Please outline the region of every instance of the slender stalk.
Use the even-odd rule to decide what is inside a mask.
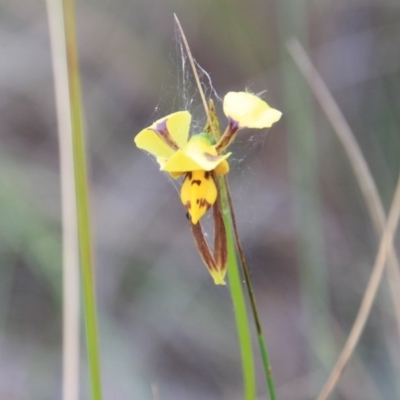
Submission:
[[[219,177],[218,182],[222,213],[227,236],[228,256],[228,276],[231,295],[234,311],[240,346],[242,362],[242,366],[244,377],[245,395],[245,399],[250,400],[254,400],[256,395],[254,367],[251,336],[246,308],[246,304],[237,260],[234,235],[231,223],[230,208],[224,179]]]
[[[329,377],[316,400],[326,400],[336,385],[340,378],[357,345],[371,311],[372,306],[376,296],[383,274],[387,259],[392,250],[393,244],[393,239],[399,222],[400,214],[400,175],[399,175],[393,200],[389,213],[387,223],[384,229],[375,261],[359,310],[350,333],[339,357]]]
[[[76,196],[74,176],[72,137],[71,110],[69,96],[68,73],[65,47],[64,24],[62,4],[60,0],[47,0],[48,17],[54,78],[59,142],[62,216],[63,278],[63,400],[77,400],[79,396],[79,354],[80,350],[79,341],[80,296],[79,259],[77,229]]]
[[[331,124],[348,157],[349,161],[359,185],[365,201],[369,215],[374,227],[377,238],[382,235],[385,224],[386,217],[383,205],[375,182],[361,150],[350,127],[321,77],[298,40],[292,39],[287,42],[287,48],[297,66],[309,85],[311,90],[315,96]],[[387,280],[389,285],[392,302],[394,306],[398,334],[400,338],[400,270],[398,257],[393,247],[389,259],[389,267],[387,270]]]
[[[85,153],[85,142],[83,124],[80,82],[76,36],[74,0],[64,0],[63,4],[64,10],[66,44],[68,67],[71,113],[73,137],[74,167],[76,190],[76,199],[78,223],[80,255],[85,317],[86,336],[91,380],[92,396],[93,400],[101,400],[102,397],[97,322],[92,247],[89,201]]]
[[[243,273],[250,301],[253,317],[255,324],[261,357],[265,375],[271,400],[276,400],[276,392],[270,360],[259,316],[258,310],[247,263],[238,232],[234,210],[230,193],[228,179],[225,177],[221,186],[220,184],[220,189],[227,197],[231,222],[234,234],[236,246],[238,252]]]

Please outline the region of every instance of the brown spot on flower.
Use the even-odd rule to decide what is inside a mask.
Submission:
[[[208,201],[204,198],[200,198],[202,199],[198,199],[201,200],[196,204],[199,204],[200,209],[201,208],[206,207],[208,210],[211,206],[211,204],[207,202]]]

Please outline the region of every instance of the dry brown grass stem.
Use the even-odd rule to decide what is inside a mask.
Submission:
[[[400,333],[400,306],[398,289],[400,280],[397,257],[393,248],[393,237],[397,227],[400,214],[400,175],[398,180],[386,227],[384,210],[374,181],[360,149],[349,126],[326,86],[298,41],[293,39],[287,43],[287,47],[295,62],[309,84],[311,89],[325,112],[345,150],[357,178],[377,234],[382,234],[378,254],[354,324],[343,349],[330,375],[317,400],[326,400],[337,383],[357,344],[369,315],[381,280],[387,258],[389,257],[389,282],[391,289],[392,299],[395,307],[398,327]]]
[[[333,389],[336,385],[356,346],[362,333],[369,315],[379,287],[382,277],[386,261],[392,249],[393,243],[393,238],[396,231],[400,215],[400,174],[399,176],[393,200],[389,213],[388,220],[381,239],[378,252],[358,313],[344,347],[328,379],[316,400],[326,400]]]
[[[359,146],[352,131],[328,89],[299,42],[295,38],[287,42],[287,47],[296,64],[308,83],[311,89],[335,131],[347,155],[365,200],[366,205],[376,233],[377,238],[380,238],[383,232],[386,218],[383,206],[374,180]],[[391,298],[393,302],[397,326],[398,334],[400,338],[400,271],[398,258],[394,249],[392,249],[389,256],[389,267],[387,270],[387,275]]]
[[[77,228],[76,203],[72,143],[71,111],[69,100],[69,90],[67,64],[64,43],[64,24],[61,0],[47,0],[48,19],[51,45],[51,50],[54,78],[59,141],[62,217],[63,273],[63,400],[77,400],[79,396],[79,311],[80,304],[79,295],[80,285]]]
[[[210,115],[208,104],[203,90],[201,84],[199,76],[194,61],[188,42],[185,34],[178,18],[176,14],[173,14],[177,25],[185,47],[186,53],[187,51],[189,61],[194,75],[201,99],[202,99],[203,105],[207,116],[207,120],[209,123],[212,130],[213,128],[213,124]]]

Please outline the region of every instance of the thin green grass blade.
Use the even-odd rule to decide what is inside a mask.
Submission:
[[[241,355],[245,392],[245,400],[251,400],[255,399],[256,394],[254,364],[251,337],[246,308],[244,294],[242,288],[241,279],[238,266],[232,231],[230,231],[229,222],[224,218],[225,225],[227,230],[228,256],[228,274],[229,284],[238,335]]]
[[[275,387],[272,372],[269,356],[267,348],[264,337],[261,333],[257,335],[258,340],[261,357],[264,368],[266,379],[271,400],[275,400],[277,399]]]
[[[226,187],[223,179],[219,179],[218,184],[220,191],[222,212],[227,236],[228,256],[228,275],[229,285],[233,306],[239,341],[241,355],[244,384],[244,398],[247,400],[254,400],[256,396],[256,383],[254,367],[253,353],[250,328],[248,322],[245,298],[243,291],[236,252],[234,236],[231,224],[229,203],[227,198]]]
[[[221,178],[219,181],[219,187],[224,211],[226,206],[228,208],[223,213],[227,215],[226,230],[229,230],[234,239],[234,245],[236,250],[239,255],[240,262],[249,298],[258,340],[260,353],[270,398],[271,400],[275,400],[277,399],[275,386],[267,347],[263,332],[256,302],[247,264],[241,244],[237,229],[235,215],[232,202],[231,200],[227,178]]]
[[[100,366],[97,323],[94,276],[92,250],[92,245],[89,202],[85,152],[85,142],[83,125],[80,80],[76,37],[74,0],[64,0],[63,5],[65,24],[65,32],[70,92],[71,114],[73,137],[74,169],[75,180],[80,254],[86,334],[92,393],[92,399],[101,400],[102,396],[101,385]]]

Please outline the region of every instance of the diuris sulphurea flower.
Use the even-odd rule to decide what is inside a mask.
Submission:
[[[229,121],[222,136],[219,132],[219,123],[213,106],[211,118],[213,126],[207,124],[203,132],[194,134],[189,138],[189,130],[192,117],[188,111],[179,111],[158,120],[137,134],[134,140],[137,147],[150,153],[155,157],[160,166],[160,170],[168,173],[175,179],[183,177],[180,198],[190,217],[192,229],[199,252],[210,272],[216,284],[225,284],[224,278],[226,273],[226,235],[220,206],[218,202],[218,192],[216,182],[217,177],[229,173],[229,165],[227,160],[231,154],[224,152],[235,138],[239,130],[243,128],[269,128],[281,118],[281,112],[272,108],[260,98],[248,92],[230,92],[224,97],[223,110]],[[201,218],[213,206],[214,230],[214,253],[211,254],[201,228],[198,224]]]

